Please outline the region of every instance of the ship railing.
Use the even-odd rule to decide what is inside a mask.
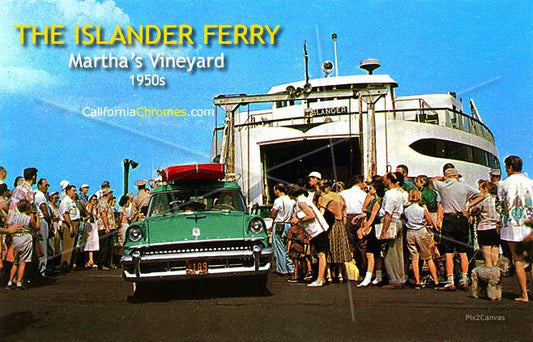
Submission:
[[[403,112],[404,116],[403,120],[409,121],[413,121],[439,125],[439,116],[438,112],[433,109],[424,99],[420,98],[415,98],[413,99],[396,99],[394,102],[396,106],[401,103],[409,103],[410,108],[402,108],[409,111]],[[403,110],[401,108],[397,110]]]
[[[431,108],[430,110],[422,108],[409,108],[407,109],[396,109],[393,111],[381,111],[385,112],[389,120],[396,120],[416,122],[436,125],[453,128],[479,136],[494,144],[495,140],[493,135],[487,127],[481,122],[464,113],[448,108]],[[380,112],[377,110],[376,114]]]
[[[459,111],[448,108],[433,108],[422,101],[418,103],[418,99],[412,99],[409,101],[417,101],[417,106],[412,106],[409,108],[397,108],[393,110],[376,110],[376,115],[386,115],[389,120],[396,120],[421,123],[422,124],[437,125],[443,127],[447,127],[467,132],[481,137],[494,144],[494,137],[488,128],[480,121]],[[345,121],[349,115],[357,124],[359,112],[355,111],[344,113],[310,116],[302,109],[303,113],[289,117],[277,117],[272,113],[262,113],[255,115],[251,113],[249,119],[235,125],[236,128],[250,126],[261,126],[278,127],[311,124],[316,124],[320,122],[330,122]],[[368,114],[366,111],[362,111],[364,116]],[[218,128],[219,135],[221,128]]]

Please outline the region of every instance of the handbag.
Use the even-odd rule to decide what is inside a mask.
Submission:
[[[395,239],[397,235],[398,231],[397,221],[391,221],[388,229],[386,233],[385,234],[385,238],[383,239],[391,240]],[[377,239],[381,239],[380,238],[383,227],[383,219],[382,222],[374,225],[375,234]]]
[[[354,260],[353,259],[350,261],[345,263],[346,273],[347,276],[349,280],[358,281],[359,279],[359,270]]]
[[[315,216],[314,220],[310,222],[305,222],[301,224],[304,229],[310,237],[311,239],[328,230],[329,226],[325,219],[316,206],[312,203],[307,202],[306,204],[311,208]],[[301,219],[307,215],[302,211],[300,210],[296,212],[296,216]]]

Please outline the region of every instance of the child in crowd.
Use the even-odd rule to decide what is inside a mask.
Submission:
[[[410,254],[410,258],[412,263],[412,267],[416,282],[415,289],[421,289],[421,284],[419,266],[419,258],[427,262],[429,269],[435,285],[438,285],[438,280],[436,268],[432,258],[431,248],[433,241],[432,237],[426,227],[426,222],[432,224],[432,220],[427,209],[424,207],[420,206],[421,194],[419,190],[415,189],[410,189],[408,199],[411,204],[405,209],[404,213],[406,221],[407,235],[407,246]]]
[[[432,220],[432,222],[436,224],[438,222],[437,217],[438,208],[440,204],[440,199],[437,192],[430,187],[430,182],[429,178],[425,175],[420,175],[415,178],[415,183],[421,194],[421,198],[420,205],[426,207]],[[439,258],[440,254],[439,250],[436,245],[436,243],[441,244],[441,236],[440,227],[434,227],[438,229],[435,232],[428,230],[429,233],[432,234],[432,244],[431,249],[435,258]]]
[[[17,211],[14,211],[9,214],[8,223],[14,225],[18,225],[22,226],[13,234],[13,256],[14,260],[7,286],[8,289],[12,289],[16,274],[17,290],[24,290],[23,280],[26,263],[31,262],[33,245],[31,231],[33,227],[34,231],[39,229],[39,220],[37,219],[37,215],[30,215],[32,211],[32,206],[28,200],[22,198],[17,205]]]
[[[481,248],[485,264],[485,266],[490,267],[496,266],[499,256],[500,234],[499,235],[500,221],[500,216],[496,208],[496,204],[497,186],[493,183],[489,181],[482,181],[479,185],[480,191],[485,197],[483,200],[471,209],[470,223],[477,219],[476,233],[477,233],[478,242]]]
[[[305,260],[306,258],[306,252],[309,248],[309,239],[307,234],[303,228],[298,225],[292,225],[287,234],[287,254],[291,259],[293,263],[293,272],[288,282],[299,282],[300,278],[302,278],[304,270],[306,266]]]

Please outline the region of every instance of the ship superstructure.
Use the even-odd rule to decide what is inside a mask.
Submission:
[[[498,154],[493,135],[483,122],[472,100],[470,102],[472,114],[464,113],[462,101],[453,93],[394,96],[398,83],[388,75],[373,74],[375,60],[363,60],[362,65],[370,74],[320,78],[283,84],[272,87],[267,94],[255,95],[217,96],[214,103],[225,108],[226,118],[224,126],[215,128],[212,150],[212,157],[227,165],[229,171],[240,175],[239,182],[249,202],[261,204],[272,201],[272,186],[279,182],[302,183],[308,173],[313,170],[320,171],[324,178],[346,180],[355,174],[383,174],[401,164],[408,165],[411,176],[421,175],[437,176],[442,174],[442,166],[451,161],[462,174],[465,182],[474,185],[479,178],[486,178],[490,168],[499,168]],[[261,102],[272,103],[271,109],[249,111],[245,106]]]

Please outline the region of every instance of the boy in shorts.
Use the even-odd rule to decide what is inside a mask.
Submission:
[[[426,260],[435,285],[438,285],[438,280],[436,268],[432,258],[431,247],[433,243],[433,239],[431,233],[426,229],[426,224],[432,224],[432,220],[427,209],[419,205],[421,198],[421,194],[419,190],[415,189],[410,189],[408,199],[411,204],[405,209],[404,213],[406,220],[407,236],[407,245],[412,263],[412,267],[416,282],[415,289],[421,289],[421,284],[419,266],[419,259]]]
[[[10,212],[8,220],[8,224],[15,225],[19,225],[20,227],[13,235],[13,257],[14,261],[11,270],[7,288],[12,289],[16,274],[17,276],[16,283],[17,281],[16,290],[24,290],[23,280],[26,263],[31,262],[33,245],[32,240],[31,229],[39,230],[39,221],[36,215],[31,215],[32,211],[32,206],[28,200],[22,198],[17,205],[17,210]]]

